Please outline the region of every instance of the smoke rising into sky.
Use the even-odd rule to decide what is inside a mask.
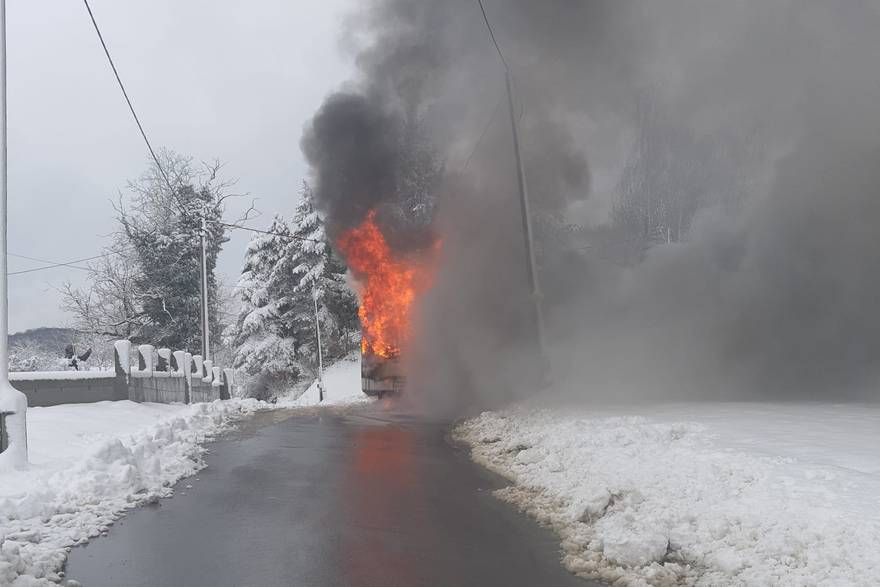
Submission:
[[[534,201],[554,389],[562,397],[620,399],[876,398],[880,378],[875,348],[880,333],[880,6],[866,0],[839,5],[816,0],[669,1],[488,0],[484,3],[515,81],[528,183]],[[355,56],[360,75],[342,93],[330,95],[308,128],[302,145],[313,170],[319,202],[334,230],[352,225],[372,207],[399,209],[417,185],[436,197],[430,223],[385,213],[385,225],[406,235],[397,242],[404,253],[420,230],[439,235],[445,243],[433,290],[421,300],[415,345],[410,350],[411,379],[420,393],[448,406],[528,395],[539,385],[503,70],[474,1],[372,0],[352,19],[347,41]],[[615,257],[618,248],[650,232],[640,228],[623,239],[618,230],[623,212],[630,211],[641,227],[640,208],[624,208],[622,193],[636,193],[642,202],[678,202],[687,195],[692,217],[664,222],[659,241],[623,262]],[[442,173],[411,173],[431,168],[412,153],[430,153],[443,159]],[[659,160],[674,178],[651,170]]]

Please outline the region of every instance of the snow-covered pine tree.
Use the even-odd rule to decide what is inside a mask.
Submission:
[[[288,244],[286,253],[275,271],[282,275],[291,275],[294,281],[293,294],[288,311],[288,321],[298,341],[298,356],[302,364],[314,370],[317,365],[317,351],[314,324],[315,300],[318,308],[318,319],[321,327],[324,357],[331,359],[337,358],[351,351],[357,344],[359,329],[357,317],[357,300],[345,281],[346,267],[327,240],[323,221],[315,208],[312,190],[307,183],[303,182],[301,197],[293,218],[293,238]]]
[[[356,299],[345,280],[346,267],[327,241],[323,221],[315,209],[311,189],[304,183],[291,227],[278,215],[267,232],[273,234],[258,234],[251,241],[247,249],[244,267],[240,280],[241,311],[237,321],[226,333],[234,348],[234,365],[254,378],[258,395],[272,395],[280,390],[316,373],[318,363],[315,327],[315,300],[318,307],[318,318],[321,326],[324,357],[329,360],[340,357],[357,347],[359,336]]]
[[[234,366],[252,376],[265,376],[273,386],[295,382],[300,375],[301,369],[296,360],[296,342],[283,314],[291,302],[289,294],[293,291],[293,279],[277,272],[276,268],[282,261],[288,247],[291,232],[286,222],[277,216],[267,231],[274,234],[255,234],[247,248],[243,270],[238,283],[241,299],[241,309],[237,322],[228,333],[234,347]]]

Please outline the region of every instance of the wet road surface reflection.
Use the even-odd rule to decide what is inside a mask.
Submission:
[[[228,439],[214,443],[199,481],[184,479],[173,498],[132,512],[112,528],[108,536],[71,551],[67,573],[86,587],[173,586],[300,586],[311,587],[521,586],[525,587],[584,586],[589,584],[568,574],[560,565],[557,539],[490,495],[502,481],[473,464],[445,440],[449,425],[388,413],[376,405],[345,411],[324,411],[270,416]]]
[[[410,548],[411,525],[418,522],[413,515],[421,513],[416,503],[419,497],[414,460],[412,452],[413,436],[412,431],[395,426],[366,427],[356,433],[352,462],[345,479],[345,486],[349,491],[345,506],[352,525],[345,548],[350,554],[347,567],[347,582],[353,586],[379,585],[390,581],[403,585],[416,584],[415,560]],[[372,535],[377,532],[385,535],[377,541]]]

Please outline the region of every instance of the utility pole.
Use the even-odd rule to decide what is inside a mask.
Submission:
[[[323,378],[323,370],[322,347],[321,334],[318,313],[317,297],[313,291],[313,298],[315,322],[318,356],[318,378],[319,398],[319,402],[323,402],[324,397]]]
[[[543,361],[547,358],[544,317],[542,307],[542,296],[536,264],[533,242],[533,231],[531,222],[530,203],[524,165],[521,150],[511,74],[505,63],[506,85],[516,161],[518,184],[520,199],[527,271],[534,306],[536,335],[538,348]]]
[[[0,0],[0,30],[2,37],[0,44],[0,113],[0,455],[0,459],[19,469],[27,467],[27,441],[26,424],[27,398],[23,393],[13,388],[9,381],[8,372],[8,286],[7,239],[8,159],[7,155],[8,135],[7,112],[7,51],[6,0]]]
[[[205,361],[210,359],[210,346],[208,290],[207,255],[206,244],[207,234],[206,211],[203,209],[201,219],[200,243],[201,253],[201,307],[202,329],[202,355]]]
[[[518,122],[516,112],[511,70],[498,42],[484,6],[482,0],[476,0],[483,18],[490,37],[505,71],[505,80],[516,161],[518,185],[520,198],[524,243],[525,247],[527,272],[534,306],[535,318],[536,342],[542,364],[542,368],[546,370],[548,357],[545,336],[545,326],[542,305],[542,296],[534,252],[529,195],[519,136]]]

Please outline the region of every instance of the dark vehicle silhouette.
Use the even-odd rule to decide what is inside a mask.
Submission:
[[[405,385],[405,378],[402,373],[401,360],[398,353],[390,357],[383,357],[372,352],[362,353],[361,361],[362,371],[362,390],[367,395],[381,398],[387,394],[396,394],[401,392]]]

